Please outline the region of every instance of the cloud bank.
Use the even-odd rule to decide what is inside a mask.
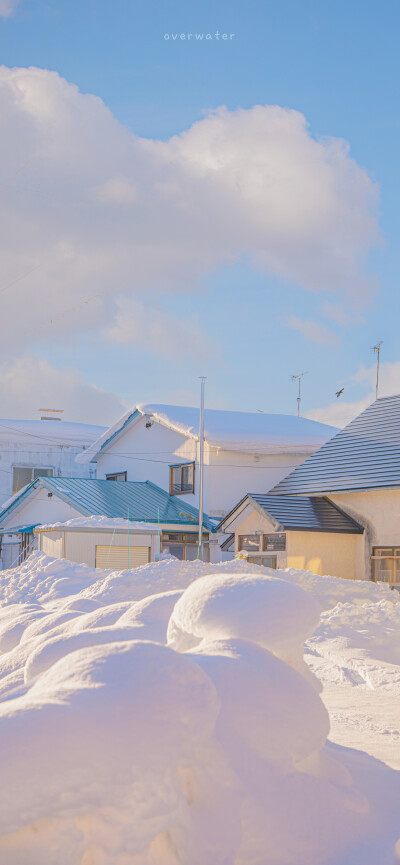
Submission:
[[[159,295],[198,291],[203,275],[246,257],[255,267],[312,290],[345,295],[360,303],[369,296],[373,287],[364,267],[369,248],[377,241],[377,187],[349,155],[348,144],[338,139],[314,140],[302,113],[277,106],[256,106],[248,110],[220,108],[167,142],[140,138],[121,125],[98,97],[84,94],[53,71],[0,68],[0,251],[2,259],[0,340],[16,349],[46,334],[47,329],[66,339],[72,330],[110,329],[112,338],[121,341],[120,306],[130,299],[142,305],[139,320],[142,341],[154,335],[153,317]]]
[[[41,407],[48,406],[65,410],[63,418],[68,421],[84,422],[108,426],[129,407],[116,395],[87,382],[78,370],[71,368],[59,370],[52,366],[47,360],[24,356],[13,362],[0,364],[0,396],[1,416],[19,419],[30,418],[39,419],[38,411]]]
[[[0,0],[0,17],[9,17],[13,12],[20,0]]]

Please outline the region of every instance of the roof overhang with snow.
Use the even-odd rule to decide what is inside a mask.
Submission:
[[[337,433],[337,429],[306,418],[290,415],[205,409],[204,437],[208,446],[220,449],[262,455],[289,453],[309,455]],[[156,422],[180,434],[184,437],[197,441],[199,437],[199,409],[194,407],[153,404],[141,404],[125,414],[82,454],[77,457],[77,462],[84,463],[96,460],[127,429],[145,418]]]

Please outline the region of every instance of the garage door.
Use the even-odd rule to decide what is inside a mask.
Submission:
[[[110,545],[96,545],[96,552],[95,565],[97,568],[122,570],[135,568],[150,562],[150,547],[126,546],[117,546],[110,549]],[[129,566],[128,563],[128,548],[129,550]]]

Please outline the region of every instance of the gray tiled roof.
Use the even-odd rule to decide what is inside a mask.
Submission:
[[[365,490],[400,487],[400,395],[378,399],[361,414],[273,488],[270,493],[282,495],[313,494],[357,490]]]
[[[359,534],[363,533],[363,528],[355,521],[325,497],[300,497],[278,496],[266,494],[252,494],[251,497],[266,513],[277,521],[282,529]]]

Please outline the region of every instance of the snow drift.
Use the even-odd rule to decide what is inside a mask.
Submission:
[[[330,720],[318,692],[318,684],[303,661],[303,642],[307,639],[310,652],[330,641],[322,629],[335,627],[334,584],[304,572],[275,572],[239,561],[214,566],[167,560],[128,572],[102,572],[35,554],[21,568],[1,573],[0,644],[0,862],[9,865],[155,865],[317,865],[377,865],[375,838],[385,837],[379,849],[380,865],[392,865],[397,837],[390,822],[391,808],[376,808],[370,794],[377,777],[369,763],[359,766],[326,743]],[[384,587],[354,585],[339,579],[335,589],[355,634],[371,607],[380,606],[394,622],[400,605]],[[369,860],[364,844],[372,844]],[[381,650],[388,657],[388,639]],[[394,805],[396,789],[389,796]]]

